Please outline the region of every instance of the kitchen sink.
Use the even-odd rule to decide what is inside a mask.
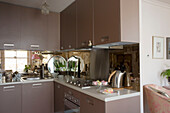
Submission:
[[[23,79],[25,81],[29,81],[40,80],[40,77],[24,77],[20,78]]]

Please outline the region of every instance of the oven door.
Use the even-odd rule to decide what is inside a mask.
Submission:
[[[66,99],[64,101],[64,113],[80,113],[80,106],[77,105],[70,101]]]

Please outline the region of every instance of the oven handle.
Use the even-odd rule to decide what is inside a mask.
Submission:
[[[64,99],[64,105],[71,109],[80,109],[80,106],[74,103],[67,99]]]

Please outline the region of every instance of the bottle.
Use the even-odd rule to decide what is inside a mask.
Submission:
[[[43,63],[40,67],[40,78],[43,79],[44,79],[44,65]]]

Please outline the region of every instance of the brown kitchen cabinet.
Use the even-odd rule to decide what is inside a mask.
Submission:
[[[54,97],[54,101],[55,99],[54,104],[54,112],[57,113],[64,113],[64,86],[60,85],[62,84],[55,83],[55,87],[54,92],[55,90]]]
[[[79,0],[75,1],[77,2],[77,36],[76,40],[77,44],[77,48],[81,48],[88,47],[89,42],[90,40],[93,44],[93,0]]]
[[[54,113],[54,89],[53,82],[38,82],[36,83],[26,83],[22,85],[22,113]]]
[[[22,113],[21,110],[21,85],[4,85],[0,86],[0,113]]]
[[[105,102],[99,100],[85,94],[81,94],[80,103],[80,113],[105,113]]]
[[[122,42],[126,42],[130,44],[135,43],[139,43],[139,1],[131,0],[125,1],[127,0],[106,0],[108,1],[100,0],[94,0],[94,45],[108,44],[113,45],[109,43]]]
[[[50,12],[50,14],[48,15],[43,15],[39,9],[24,7],[16,5],[4,3],[0,3],[0,40],[1,38],[0,45],[0,49],[13,49],[32,50],[59,50],[60,46],[60,14],[58,13]]]
[[[61,44],[61,48],[60,48],[61,50],[66,49],[75,49],[76,47],[76,2],[74,2],[63,11],[61,13],[61,18],[60,16],[61,20],[60,18],[61,22],[61,42],[60,40]]]
[[[0,41],[1,39],[0,44],[0,49],[20,49],[20,31],[21,27],[19,26],[21,26],[20,21],[20,7],[13,5],[2,3],[0,3]]]
[[[33,8],[29,8],[23,7],[21,9],[21,43],[22,49],[31,50],[43,50],[47,49],[47,20],[47,16],[42,14],[41,11]]]
[[[121,38],[120,35],[120,0],[94,0],[94,45],[106,44],[109,43],[118,42],[122,41],[119,39]]]
[[[50,12],[47,18],[47,25],[48,23],[47,27],[48,25],[47,30],[48,28],[47,32],[47,36],[48,46],[46,50],[54,51],[59,50],[60,50],[60,14],[58,13]]]

